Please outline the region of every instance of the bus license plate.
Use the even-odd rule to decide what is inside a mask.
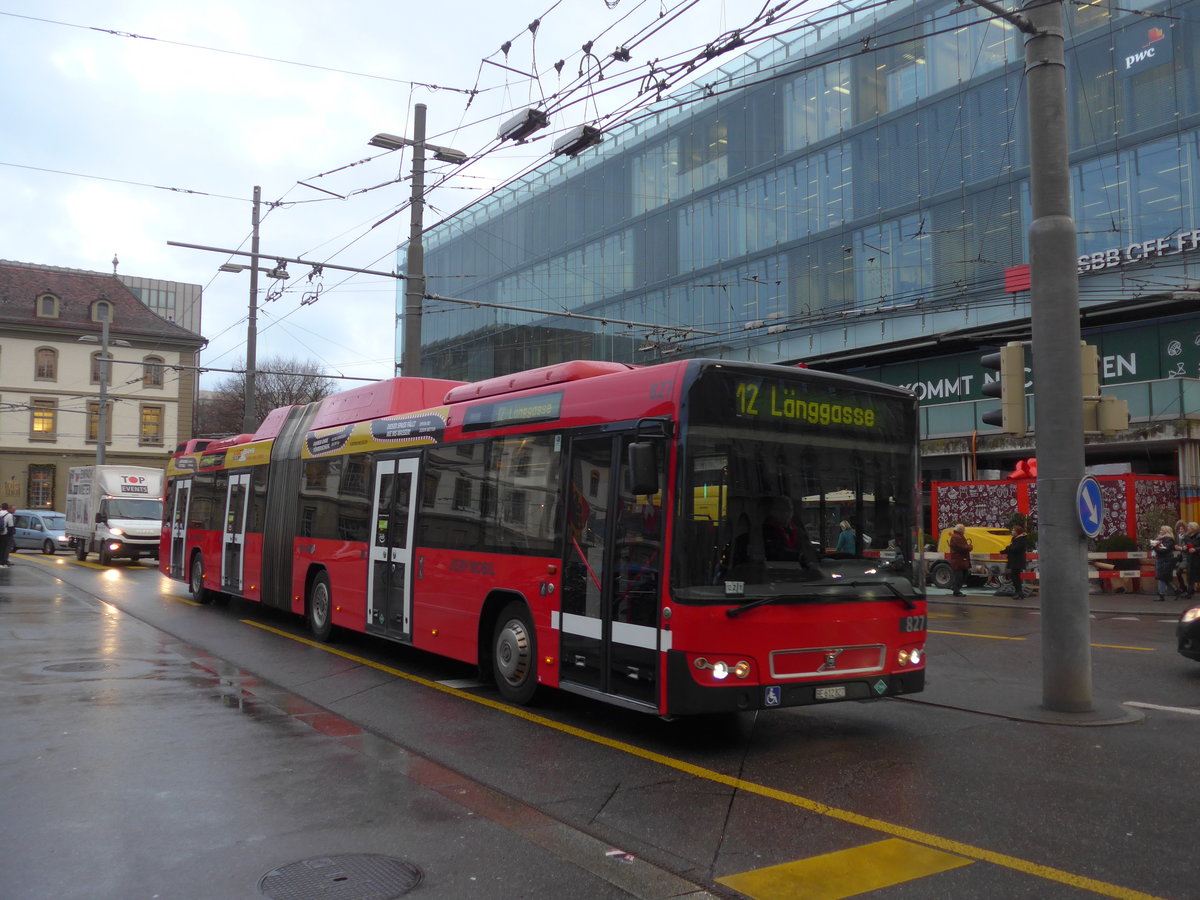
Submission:
[[[844,699],[846,695],[846,687],[842,685],[835,686],[815,687],[815,700],[833,700]]]

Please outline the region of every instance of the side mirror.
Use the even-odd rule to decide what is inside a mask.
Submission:
[[[630,475],[630,490],[635,495],[652,495],[660,491],[659,475],[655,445],[650,442],[634,442],[628,445],[627,464]]]

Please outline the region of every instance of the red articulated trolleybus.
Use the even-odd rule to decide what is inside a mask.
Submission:
[[[920,569],[917,404],[913,395],[885,385],[801,368],[694,359],[644,367],[577,360],[473,384],[401,377],[271,412],[254,435],[181,445],[169,463],[160,566],[206,604],[235,596],[304,615],[316,638],[327,641],[336,627],[371,634],[481,666],[508,700],[525,704],[543,684],[666,717],[906,695],[923,689],[926,606]]]

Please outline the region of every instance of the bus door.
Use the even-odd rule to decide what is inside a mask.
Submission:
[[[190,502],[192,486],[192,479],[175,479],[173,489],[173,503],[171,517],[171,537],[169,563],[169,575],[174,578],[185,579],[186,563],[185,555],[188,517],[190,512]]]
[[[221,570],[221,583],[223,591],[238,593],[242,592],[245,538],[247,523],[247,506],[250,494],[251,474],[246,472],[229,475],[228,479]]]
[[[406,639],[411,635],[411,600],[413,519],[415,511],[414,497],[419,457],[379,459],[375,464],[372,516],[372,544],[369,563],[367,621],[368,631]]]
[[[576,439],[572,446],[562,588],[560,678],[564,685],[574,685],[643,704],[657,705],[660,643],[659,618],[662,557],[662,488],[653,496],[633,496],[626,466],[626,451],[631,435]]]

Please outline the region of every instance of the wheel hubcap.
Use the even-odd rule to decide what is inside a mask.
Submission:
[[[499,673],[510,685],[520,685],[525,678],[530,666],[530,639],[524,625],[520,620],[510,620],[502,630],[498,638],[496,649],[496,662]]]
[[[312,602],[314,621],[319,625],[323,625],[328,617],[329,609],[329,594],[322,588],[318,588],[314,593]]]

